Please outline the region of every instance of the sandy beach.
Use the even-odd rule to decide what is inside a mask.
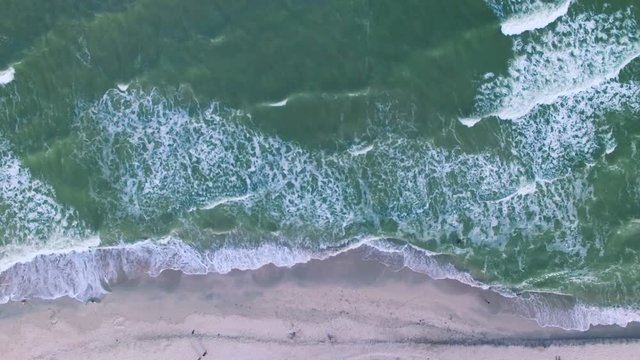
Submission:
[[[537,323],[505,311],[500,295],[447,280],[432,280],[423,275],[404,269],[397,271],[372,260],[364,260],[356,250],[322,261],[316,260],[289,268],[266,266],[258,270],[201,276],[185,275],[175,271],[166,271],[156,278],[131,279],[114,286],[112,293],[95,303],[82,303],[68,298],[49,301],[37,300],[0,305],[0,348],[5,359],[376,359],[603,359],[615,354],[615,359],[636,359],[640,344],[636,339],[638,330],[607,327],[581,332],[539,327]]]

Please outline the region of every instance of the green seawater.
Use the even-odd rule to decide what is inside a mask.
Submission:
[[[635,1],[443,0],[280,0],[258,1],[226,0],[0,0],[0,72],[0,143],[0,262],[5,270],[18,257],[34,253],[69,249],[97,236],[101,248],[172,236],[200,251],[267,244],[318,251],[340,248],[376,236],[445,255],[456,267],[484,283],[518,291],[549,291],[570,294],[592,305],[640,306],[640,148],[640,7]]]

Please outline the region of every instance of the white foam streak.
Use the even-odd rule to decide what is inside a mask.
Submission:
[[[8,68],[0,71],[0,86],[2,86],[6,85],[10,83],[14,80],[15,74],[15,70],[12,66]]]
[[[349,97],[354,97],[365,96],[369,94],[370,92],[370,88],[366,88],[361,90],[351,92],[347,92],[346,95]]]
[[[329,250],[314,250],[299,248],[292,248],[268,243],[250,248],[223,248],[218,250],[201,252],[174,237],[168,237],[158,241],[148,240],[136,243],[109,247],[89,248],[71,248],[46,254],[40,253],[29,261],[19,262],[0,273],[0,303],[32,298],[54,299],[67,296],[83,301],[108,293],[108,284],[113,284],[121,277],[134,278],[144,274],[157,277],[163,270],[171,269],[194,275],[212,273],[226,274],[234,270],[254,270],[270,263],[279,267],[288,267],[307,262],[313,259],[322,260],[349,251],[364,247],[372,249],[400,259],[402,265],[418,272],[426,274],[435,279],[455,279],[466,284],[487,289],[488,286],[476,281],[468,274],[457,270],[453,265],[436,260],[433,256],[437,254],[408,245],[393,245],[381,237],[369,236]]]
[[[510,106],[505,107],[494,113],[487,116],[495,116],[505,120],[515,120],[523,117],[540,105],[549,105],[555,103],[559,98],[575,96],[580,93],[596,87],[604,83],[608,80],[617,78],[619,74],[627,65],[640,56],[640,47],[636,47],[633,53],[622,60],[619,64],[603,75],[587,79],[576,86],[565,86],[559,87],[548,92],[544,91],[533,93],[527,101],[518,101]]]
[[[120,83],[116,84],[117,87],[120,91],[125,92],[127,91],[130,85],[129,83]]]
[[[0,259],[0,272],[4,271],[19,263],[23,264],[32,261],[37,257],[42,256],[47,256],[61,254],[65,254],[71,252],[81,252],[100,246],[100,240],[98,236],[94,235],[84,239],[60,237],[53,237],[42,243],[13,244],[2,246],[2,252],[3,256]]]
[[[289,100],[290,99],[286,98],[280,101],[267,104],[267,106],[274,107],[281,107],[287,105],[287,104]]]
[[[133,278],[146,274],[157,277],[162,271],[170,269],[194,275],[199,274],[216,273],[225,274],[233,270],[254,270],[270,263],[279,267],[289,267],[315,259],[324,259],[359,247],[378,238],[365,238],[334,250],[322,250],[316,251],[300,248],[293,248],[267,243],[254,247],[225,248],[201,252],[172,236],[156,241],[147,240],[131,244],[124,244],[117,246],[93,248],[71,248],[46,254],[41,252],[29,261],[15,263],[0,274],[0,303],[31,298],[54,299],[67,296],[83,301],[108,293],[108,285],[114,283],[123,276]]]
[[[514,14],[501,23],[501,28],[502,33],[509,36],[517,35],[527,31],[543,28],[550,24],[567,13],[572,1],[573,0],[564,0],[562,3],[549,5],[539,3],[534,9],[529,9],[524,13]]]
[[[459,118],[460,123],[468,127],[472,127],[478,123],[478,122],[482,121],[482,117],[462,117],[464,118]]]
[[[348,152],[353,156],[358,156],[365,155],[372,150],[373,150],[374,146],[375,145],[369,145],[360,147],[355,146],[349,149]]]
[[[632,322],[640,322],[640,310],[629,307],[594,306],[578,302],[577,304],[570,298],[566,296],[546,293],[529,293],[528,296],[518,297],[512,298],[510,303],[515,313],[525,317],[536,321],[541,327],[556,327],[569,330],[585,331],[596,325],[616,325],[625,327]]]
[[[494,201],[497,202],[505,202],[510,200],[517,196],[522,196],[530,194],[533,194],[536,190],[536,182],[534,181],[525,181],[521,183],[521,184],[515,192],[507,196],[497,200]]]
[[[488,289],[491,287],[476,280],[468,273],[459,270],[449,262],[439,261],[437,258],[438,253],[433,252],[416,247],[410,244],[395,244],[381,238],[382,239],[374,239],[363,244],[379,251],[387,256],[395,256],[397,259],[386,259],[393,263],[399,261],[401,266],[408,268],[415,272],[426,274],[431,278],[436,280],[447,279],[455,280],[467,285],[484,289]]]
[[[245,194],[247,195],[232,197],[223,197],[219,199],[213,201],[202,207],[201,207],[197,209],[204,210],[208,210],[213,209],[221,205],[229,203],[238,202],[242,202],[251,198],[252,194]]]

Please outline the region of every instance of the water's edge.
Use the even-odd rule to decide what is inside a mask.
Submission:
[[[126,280],[148,276],[155,277],[166,270],[176,270],[188,275],[215,273],[224,274],[236,270],[256,270],[268,264],[288,268],[314,260],[322,261],[344,253],[353,253],[361,259],[377,261],[394,270],[406,268],[436,280],[449,279],[473,287],[485,290],[492,294],[492,301],[498,301],[504,311],[535,320],[541,327],[554,327],[570,330],[586,331],[598,325],[614,325],[625,327],[633,322],[640,322],[640,309],[613,307],[599,307],[581,303],[570,296],[559,294],[535,292],[514,293],[508,290],[486,285],[474,279],[468,274],[457,269],[442,256],[408,245],[402,245],[378,238],[363,239],[346,247],[317,251],[299,249],[267,244],[254,248],[236,248],[202,252],[175,238],[167,238],[160,241],[149,240],[139,243],[108,247],[100,247],[37,255],[31,260],[14,264],[0,273],[0,303],[33,299],[53,300],[63,297],[69,297],[84,302],[104,297],[111,291],[111,286]]]

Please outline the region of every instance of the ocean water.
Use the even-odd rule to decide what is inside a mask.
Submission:
[[[583,330],[594,324],[622,324],[640,320],[640,45],[640,5],[631,0],[402,0],[249,1],[155,0],[64,1],[0,0],[0,302],[36,297],[47,298],[69,296],[84,300],[105,294],[118,278],[173,269],[196,274],[256,268],[268,263],[287,266],[363,246],[400,259],[403,264],[436,278],[452,278],[522,299],[523,313],[543,324]],[[576,301],[558,311],[542,293],[567,294]]]

